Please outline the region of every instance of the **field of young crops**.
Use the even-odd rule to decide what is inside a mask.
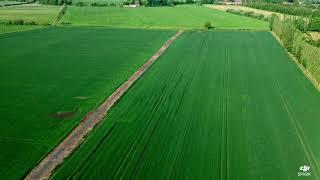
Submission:
[[[14,21],[18,20],[22,20],[26,22],[30,22],[32,21],[38,24],[45,25],[51,23],[55,19],[58,14],[59,10],[62,7],[58,6],[41,5],[37,4],[29,4],[27,5],[10,6],[6,7],[0,7],[0,22]]]
[[[180,5],[182,6],[168,7],[151,7],[131,8],[109,7],[77,7],[75,6],[69,7],[66,13],[63,17],[61,21],[62,24],[66,23],[74,25],[87,26],[101,26],[124,27],[155,28],[197,28],[203,29],[205,22],[210,22],[215,28],[222,29],[268,29],[268,23],[264,21],[242,16],[232,14],[217,10],[210,9],[205,7],[190,5]]]
[[[311,177],[303,177],[303,179],[312,179],[319,177],[320,147],[319,136],[320,94],[291,60],[285,51],[269,32],[230,32],[226,31],[206,32],[190,32],[184,33],[133,87],[108,114],[105,120],[87,139],[80,147],[55,173],[53,179],[66,179],[70,177],[77,179],[130,179],[254,179],[279,179],[283,180],[302,179],[296,175],[301,165],[311,166]]]
[[[87,112],[94,109],[160,48],[164,42],[176,32],[172,31],[162,31],[123,29],[83,28],[45,28],[29,31],[0,35],[0,112],[1,116],[0,137],[0,179],[19,179],[37,164],[58,142],[62,140]]]

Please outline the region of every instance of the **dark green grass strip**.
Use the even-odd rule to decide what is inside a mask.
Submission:
[[[95,179],[99,178],[110,179],[264,179],[282,179],[287,180],[302,179],[315,179],[319,173],[318,163],[320,159],[320,143],[318,139],[318,129],[320,113],[317,108],[320,104],[320,95],[310,82],[289,58],[285,51],[269,32],[237,32],[233,31],[205,32],[190,32],[185,33],[176,40],[168,50],[151,68],[126,94],[117,105],[113,107],[106,119],[83,144],[62,166],[54,175],[52,179]],[[118,123],[117,127],[91,157],[89,161],[84,162],[85,157],[95,148],[114,122]],[[299,167],[303,165],[311,166],[311,177],[298,177]],[[86,163],[80,172],[71,175],[72,170],[82,165]]]

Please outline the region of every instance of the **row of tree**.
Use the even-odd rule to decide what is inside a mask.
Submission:
[[[261,2],[257,3],[246,3],[245,5],[252,8],[265,10],[269,11],[276,12],[298,16],[305,16],[305,17],[309,16],[316,17],[320,17],[320,9],[312,8],[307,7],[302,5],[294,5],[284,4],[272,3]]]

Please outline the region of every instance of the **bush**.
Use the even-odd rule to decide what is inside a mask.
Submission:
[[[83,7],[87,5],[83,2],[78,2],[74,4],[76,5],[75,6]]]
[[[13,24],[12,20],[9,20],[5,23],[9,25]]]
[[[39,24],[33,21],[29,21],[31,22],[24,22],[24,25],[37,25]]]
[[[307,69],[307,61],[304,59],[303,58],[301,63],[304,68]]]
[[[18,20],[14,20],[13,19],[12,24],[17,25],[24,25],[24,20],[20,19]]]
[[[210,29],[214,28],[211,23],[212,22],[207,21],[206,23],[205,21],[204,28],[206,29]]]
[[[256,18],[260,20],[266,20],[264,18],[266,17],[262,14],[256,14],[255,17]]]
[[[125,1],[124,3],[123,1],[123,5],[130,5],[130,2],[129,1]]]
[[[90,6],[97,7],[104,7],[109,5],[106,3],[95,2],[90,4],[92,5]]]
[[[241,15],[254,18],[261,20],[269,21],[268,20],[270,19],[266,18],[265,17],[263,14],[257,14],[251,11],[246,11],[231,9],[227,9],[226,12],[234,14]]]
[[[309,30],[312,31],[320,31],[320,17],[315,17],[317,18],[312,18],[310,21],[310,25]]]
[[[71,25],[73,23],[69,22],[62,22],[59,24],[66,25]]]
[[[54,5],[58,5],[59,3],[59,1],[57,0],[39,0],[39,3],[43,4]]]

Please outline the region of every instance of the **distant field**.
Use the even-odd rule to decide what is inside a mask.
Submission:
[[[217,10],[213,10],[205,7],[190,5],[180,5],[182,6],[168,7],[127,8],[113,7],[77,7],[73,6],[68,8],[67,12],[63,17],[61,21],[63,23],[72,23],[72,25],[87,26],[85,25],[94,26],[106,26],[123,27],[168,28],[203,28],[206,21],[210,21],[214,27],[221,29],[221,28],[232,29],[268,29],[268,23],[263,21],[242,16],[232,14]]]
[[[94,2],[105,3],[109,3],[107,4],[113,3],[117,4],[128,1],[126,0],[73,0],[72,3],[74,4],[78,2],[83,2],[87,4],[88,5],[89,5]]]
[[[34,29],[39,28],[42,26],[37,26],[31,25],[33,26],[21,25],[10,25],[0,24],[0,34],[4,33],[13,32],[22,31]]]
[[[228,9],[241,10],[247,12],[253,12],[258,14],[262,14],[269,17],[273,14],[277,14],[279,17],[283,18],[285,15],[281,13],[278,13],[264,10],[251,8],[250,7],[235,5],[206,5],[206,7],[213,9],[225,11]]]
[[[131,29],[86,28],[47,28],[17,33],[0,35],[0,112],[1,116],[0,137],[0,179],[20,179],[58,143],[84,116],[90,110],[96,107],[107,97],[139,67],[154,54],[168,38],[176,32],[170,31],[137,30]]]
[[[108,114],[105,120],[88,138],[85,142],[57,171],[53,179],[242,179],[290,180],[299,179],[313,179],[319,175],[320,145],[319,138],[320,94],[291,60],[285,51],[269,32],[195,32],[185,32],[133,87]],[[299,167],[305,164],[311,167],[311,177],[298,177]]]
[[[46,24],[51,23],[58,14],[60,6],[39,5],[34,5],[30,4],[32,5],[20,5],[16,6],[0,7],[0,21],[16,20],[33,21],[40,24]]]

